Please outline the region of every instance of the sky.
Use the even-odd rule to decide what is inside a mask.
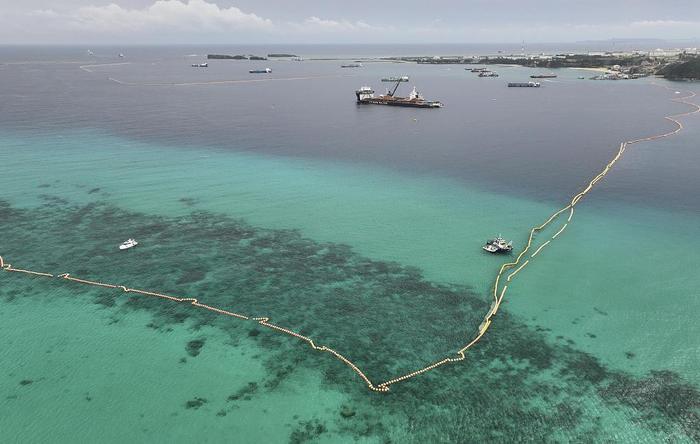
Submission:
[[[412,43],[564,42],[634,38],[696,41],[700,40],[700,0],[399,0],[45,0],[0,0],[0,44],[175,44],[334,43]]]

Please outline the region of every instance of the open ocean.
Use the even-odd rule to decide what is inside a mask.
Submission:
[[[208,69],[191,68],[212,53],[265,55],[280,48],[170,47],[88,48],[0,47],[0,256],[14,267],[77,277],[183,297],[253,317],[262,316],[347,356],[376,384],[453,355],[471,339],[489,308],[495,275],[508,257],[488,255],[480,246],[499,233],[522,249],[530,231],[579,192],[616,155],[620,142],[670,131],[676,127],[663,117],[692,109],[671,99],[700,90],[700,84],[647,79],[618,82],[579,80],[588,71],[556,70],[559,78],[542,81],[542,88],[506,88],[507,81],[527,81],[535,69],[495,66],[499,78],[479,78],[461,66],[365,62],[361,69],[340,69],[341,61],[317,58],[393,55],[391,47],[297,47],[303,62],[210,60]],[[685,128],[675,136],[631,146],[600,184],[582,199],[568,228],[516,276],[486,336],[466,353],[466,359],[393,385],[387,394],[372,392],[353,369],[297,339],[257,324],[166,300],[59,280],[0,271],[0,442],[466,443],[471,442],[700,442],[700,149],[700,114],[681,118]],[[415,84],[426,98],[443,101],[445,108],[432,110],[355,105],[354,89],[367,84],[383,92],[382,76],[410,75],[404,94]],[[465,48],[403,47],[400,55],[464,53]],[[141,244],[123,253],[116,246],[131,236]],[[268,67],[271,75],[249,75],[248,69]]]

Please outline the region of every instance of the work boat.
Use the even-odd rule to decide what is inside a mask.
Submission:
[[[134,247],[138,245],[138,242],[134,239],[131,238],[119,245],[119,249],[122,250],[126,250]]]
[[[409,78],[405,76],[393,78],[396,84],[393,89],[382,95],[375,97],[372,88],[364,86],[355,91],[358,104],[371,104],[408,107],[423,108],[440,108],[444,105],[438,101],[430,101],[423,98],[414,87],[408,97],[400,97],[395,95],[396,91],[401,83],[408,82]]]
[[[499,236],[494,239],[487,241],[483,248],[486,251],[493,253],[501,253],[508,252],[512,251],[512,242],[506,242],[506,240]]]

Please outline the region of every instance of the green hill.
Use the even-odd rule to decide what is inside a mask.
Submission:
[[[676,80],[700,80],[700,57],[696,57],[687,61],[669,64],[658,71],[657,74],[662,75],[667,79]]]

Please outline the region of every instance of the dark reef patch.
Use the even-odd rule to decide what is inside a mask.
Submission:
[[[314,441],[327,431],[325,424],[316,419],[307,421],[303,421],[299,423],[290,436],[289,443],[292,444],[300,444]]]
[[[181,276],[174,282],[178,285],[193,283],[198,282],[204,280],[206,273],[205,269],[197,268],[188,268],[183,270]]]
[[[198,356],[206,341],[203,339],[197,339],[189,341],[186,345],[186,350],[189,356],[194,357]]]
[[[34,381],[30,379],[24,379],[19,382],[19,385],[25,386],[27,385],[31,385]]]
[[[187,401],[185,404],[185,408],[188,409],[198,409],[208,402],[206,398],[196,397]]]
[[[654,429],[665,430],[669,421],[681,427],[686,435],[695,441],[700,443],[700,392],[698,388],[684,381],[678,374],[668,371],[652,371],[644,378],[636,379],[628,375],[617,374],[610,377],[610,382],[598,390],[604,399],[615,400],[636,410],[640,415],[637,419],[641,424],[645,424],[649,421],[656,422]],[[659,417],[663,417],[667,422],[658,421]]]
[[[254,394],[258,391],[259,388],[257,382],[249,382],[249,383],[234,393],[228,396],[227,401],[250,400]]]
[[[343,418],[350,418],[356,415],[356,411],[352,408],[349,406],[345,405],[341,407],[340,414]]]
[[[202,212],[170,218],[133,213],[99,202],[77,207],[60,198],[45,195],[41,208],[17,209],[0,200],[0,253],[17,265],[48,272],[70,272],[73,276],[196,298],[204,303],[253,316],[270,316],[273,322],[308,336],[347,355],[377,383],[453,353],[469,340],[489,306],[490,299],[465,286],[430,282],[415,268],[363,257],[345,245],[315,242],[295,231],[255,228],[239,220]],[[188,356],[196,356],[205,344],[197,329],[210,325],[228,334],[232,345],[251,340],[263,351],[253,353],[268,371],[264,379],[241,387],[226,398],[224,410],[217,404],[218,416],[239,407],[244,401],[281,388],[299,369],[313,369],[322,375],[319,383],[345,394],[344,407],[334,413],[332,425],[313,419],[298,419],[289,442],[307,442],[338,433],[340,441],[364,437],[386,442],[505,442],[517,437],[522,442],[596,442],[613,440],[598,411],[586,408],[590,396],[600,400],[618,418],[626,418],[636,428],[677,433],[680,429],[690,439],[698,440],[700,397],[697,388],[673,372],[659,371],[640,377],[606,367],[594,356],[576,349],[574,341],[563,337],[551,338],[548,326],[532,327],[509,314],[506,303],[495,318],[493,326],[465,362],[444,367],[396,386],[386,395],[372,394],[347,366],[327,355],[311,352],[306,344],[258,325],[225,317],[187,305],[75,284],[1,273],[0,297],[5,301],[56,294],[80,295],[115,311],[144,310],[153,316],[148,328],[166,331],[175,323],[192,327],[194,338],[185,347]],[[113,247],[137,231],[143,245],[129,254],[122,254]],[[200,409],[208,400],[197,396],[184,404],[186,409]],[[608,315],[603,310],[593,308],[598,315]],[[65,292],[51,292],[59,285]]]

